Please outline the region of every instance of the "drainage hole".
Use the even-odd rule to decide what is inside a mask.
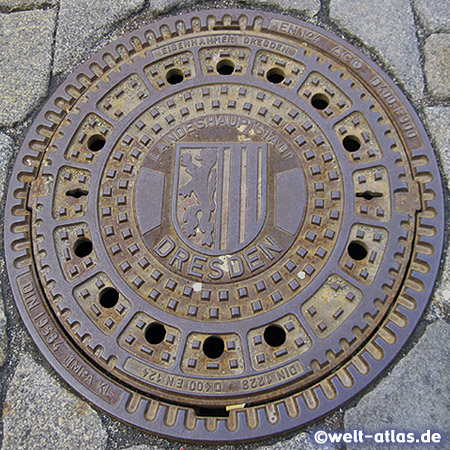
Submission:
[[[76,189],[70,190],[66,192],[66,196],[72,197],[77,199],[88,195],[88,191],[78,188]]]
[[[215,359],[219,358],[223,354],[225,347],[224,342],[220,337],[210,336],[204,341],[203,346],[203,352],[208,358]]]
[[[92,241],[87,238],[80,238],[74,243],[73,250],[76,256],[83,258],[87,256],[92,252],[93,248]]]
[[[166,330],[163,324],[155,322],[153,322],[148,325],[145,332],[145,338],[148,343],[153,344],[157,344],[161,343],[164,339],[166,335]]]
[[[378,198],[383,196],[383,194],[378,192],[366,191],[362,192],[360,192],[356,193],[356,197],[363,198],[366,200],[371,200],[374,198]]]
[[[119,294],[117,290],[116,289],[111,287],[107,287],[100,292],[99,297],[99,302],[102,307],[107,308],[111,308],[115,307],[118,302],[119,298]]]
[[[329,100],[327,96],[323,94],[319,93],[314,95],[313,95],[311,99],[311,105],[315,108],[319,110],[323,110],[327,108],[329,104]]]
[[[166,75],[166,79],[169,84],[173,85],[181,83],[184,79],[184,74],[182,70],[176,68],[172,68],[174,69],[169,70]]]
[[[367,256],[368,252],[366,247],[362,242],[358,241],[352,241],[348,246],[347,250],[350,257],[355,260],[359,261],[365,259]]]
[[[94,135],[89,138],[87,145],[89,149],[93,152],[96,152],[101,150],[104,146],[106,142],[106,139],[101,135]]]
[[[343,140],[342,142],[343,146],[346,150],[350,152],[354,152],[360,149],[361,145],[360,141],[359,140],[356,136],[346,136]]]
[[[284,344],[286,340],[286,332],[281,326],[277,325],[269,325],[264,332],[264,338],[267,344],[272,347],[278,347]]]
[[[285,76],[284,71],[278,68],[273,68],[268,71],[266,76],[268,81],[275,84],[279,84],[283,82],[285,78]]]
[[[230,60],[226,59],[219,61],[216,68],[218,73],[222,75],[231,75],[234,71],[235,67],[234,63]]]
[[[204,407],[195,407],[194,409],[197,417],[229,417],[229,411],[227,411],[225,407],[210,408]]]

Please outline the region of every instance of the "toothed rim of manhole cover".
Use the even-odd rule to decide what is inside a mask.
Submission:
[[[63,378],[88,400],[117,418],[148,431],[173,438],[211,443],[258,439],[294,429],[342,405],[374,379],[400,350],[423,312],[435,280],[443,244],[443,198],[438,168],[427,136],[409,102],[381,70],[351,45],[323,30],[290,17],[256,11],[216,9],[167,18],[119,39],[94,56],[61,85],[39,114],[21,148],[10,183],[5,221],[5,237],[9,276],[20,313],[38,347]]]

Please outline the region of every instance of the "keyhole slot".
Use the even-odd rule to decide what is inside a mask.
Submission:
[[[88,191],[78,188],[74,189],[73,189],[66,192],[66,196],[71,197],[78,199],[84,196],[86,196],[88,195]]]
[[[363,191],[365,192],[360,192],[356,193],[356,197],[360,198],[364,198],[364,199],[369,201],[375,198],[378,198],[383,196],[383,194],[378,192],[368,191]]]

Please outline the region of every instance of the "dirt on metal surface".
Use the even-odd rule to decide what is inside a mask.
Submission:
[[[439,262],[443,236],[443,204],[439,174],[428,138],[413,109],[384,73],[352,46],[323,30],[287,16],[244,10],[213,10],[172,17],[132,33],[99,52],[62,85],[40,113],[21,148],[10,184],[5,229],[9,277],[21,315],[39,348],[63,378],[92,403],[125,422],[159,435],[201,442],[238,442],[276,435],[309,422],[342,405],[377,376],[401,348],[420,317],[431,292]]]

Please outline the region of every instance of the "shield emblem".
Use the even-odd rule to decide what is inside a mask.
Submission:
[[[193,144],[176,144],[176,150],[172,202],[172,219],[176,230],[183,241],[195,250],[212,255],[230,254],[246,247],[260,232],[266,217],[267,195],[267,143],[235,143]]]

